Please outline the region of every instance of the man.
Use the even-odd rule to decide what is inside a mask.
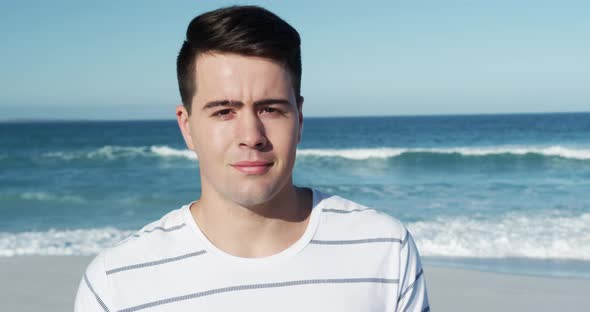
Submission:
[[[345,199],[293,185],[292,175],[297,145],[301,139],[303,98],[300,94],[301,69],[300,40],[297,31],[273,13],[259,7],[237,6],[220,9],[200,15],[191,22],[177,61],[178,80],[183,104],[176,109],[177,120],[186,145],[198,155],[202,190],[200,199],[167,214],[114,247],[102,252],[89,266],[80,284],[76,301],[76,311],[429,311],[426,289],[419,257],[412,237],[400,223],[393,218]]]

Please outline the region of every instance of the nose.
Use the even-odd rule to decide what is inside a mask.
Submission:
[[[239,139],[239,143],[240,147],[247,147],[260,150],[264,148],[268,144],[268,140],[265,133],[265,128],[263,123],[260,119],[256,112],[249,112],[242,115],[239,122],[239,126],[237,129],[237,136]]]

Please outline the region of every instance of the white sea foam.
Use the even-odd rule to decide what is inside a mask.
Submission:
[[[76,159],[104,159],[113,160],[123,158],[148,157],[177,158],[197,159],[195,153],[189,150],[183,149],[176,149],[166,146],[159,146],[155,145],[151,146],[114,146],[108,145],[97,149],[88,151],[56,152],[51,152],[43,154],[46,157],[57,158],[68,161]]]
[[[386,148],[332,149],[301,149],[297,151],[298,157],[334,157],[357,160],[394,158],[404,154],[413,153],[448,154],[456,154],[466,156],[513,155],[519,155],[534,154],[543,156],[582,160],[590,160],[590,148],[578,148],[558,146],[537,147],[533,146],[491,146],[489,147],[461,147],[439,148]],[[67,160],[87,158],[88,159],[99,158],[112,160],[119,158],[142,157],[183,158],[195,160],[197,157],[194,152],[186,149],[177,149],[166,146],[141,146],[137,147],[129,146],[113,146],[107,145],[92,151],[58,152],[51,152],[43,155],[47,157],[53,157]]]
[[[142,147],[112,146],[108,145],[87,153],[86,156],[88,158],[100,158],[113,159],[125,157],[132,157],[143,156],[147,155],[148,150],[146,147]]]
[[[500,146],[498,147],[476,148],[470,148],[464,147],[460,148],[438,149],[426,149],[422,150],[418,149],[417,152],[424,151],[422,152],[443,153],[456,153],[467,156],[481,156],[507,154],[517,155],[536,154],[546,156],[553,156],[565,158],[584,160],[590,160],[590,149],[578,149],[559,146],[537,147]]]
[[[398,156],[403,153],[408,151],[408,149],[398,148],[375,148],[371,149],[302,149],[297,151],[297,156],[306,156],[329,157],[338,157],[357,160],[362,160],[372,158],[389,158]]]
[[[108,227],[108,228],[77,230],[53,230],[42,232],[30,232],[12,233],[0,232],[0,256],[6,257],[24,255],[88,255],[95,254],[107,247],[112,246],[118,242],[131,235],[133,231],[123,231]]]
[[[590,213],[574,217],[554,213],[534,216],[507,214],[497,220],[477,220],[464,217],[454,218],[441,218],[431,221],[408,223],[406,225],[414,237],[423,256],[463,257],[476,258],[497,258],[516,257],[542,259],[566,259],[590,261]],[[85,255],[94,254],[107,247],[111,246],[134,233],[106,226],[106,228],[67,230],[53,230],[41,232],[24,232],[16,233],[0,232],[0,256],[35,255]]]
[[[142,156],[149,156],[149,151],[148,147],[116,146],[107,145],[97,149],[89,151],[83,151],[61,152],[63,151],[45,153],[44,156],[47,157],[57,158],[65,160],[82,159],[107,159],[112,160],[120,158],[128,158]]]
[[[559,259],[590,260],[590,214],[585,214],[575,217],[561,216],[557,213],[552,215],[527,216],[514,214],[508,214],[496,221],[488,220],[476,220],[465,218],[442,218],[432,221],[408,223],[407,227],[415,238],[421,254],[427,256],[490,258],[518,257],[544,259]]]
[[[357,160],[363,160],[371,158],[390,158],[399,156],[408,153],[454,154],[466,156],[482,156],[508,154],[515,155],[537,154],[544,156],[550,156],[582,160],[590,160],[590,149],[580,149],[558,146],[541,147],[523,146],[493,146],[489,147],[464,147],[442,148],[383,148],[361,149],[304,149],[298,151],[298,155],[305,156],[330,157],[338,157]]]
[[[167,146],[151,146],[150,151],[155,154],[162,157],[181,157],[191,159],[197,159],[196,155],[193,151],[189,150],[182,150],[171,148]]]

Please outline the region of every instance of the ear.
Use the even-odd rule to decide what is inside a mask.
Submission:
[[[176,108],[176,114],[178,125],[184,140],[187,148],[194,151],[194,146],[190,129],[189,119],[189,115],[186,109],[183,105],[178,105]]]
[[[301,140],[303,129],[303,114],[302,110],[304,99],[304,97],[303,96],[299,96],[297,102],[298,114],[299,130],[297,143],[299,143]]]

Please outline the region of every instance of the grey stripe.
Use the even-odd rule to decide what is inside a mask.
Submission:
[[[372,239],[368,239],[346,240],[311,240],[309,244],[331,245],[339,245],[358,244],[371,243],[390,242],[401,243],[401,240],[396,238],[370,238]]]
[[[408,291],[412,289],[414,286],[414,285],[423,274],[423,270],[422,268],[416,276],[415,279],[402,293],[398,299],[398,303],[401,301]]]
[[[400,281],[397,279],[371,278],[349,278],[347,279],[322,279],[302,280],[282,282],[273,283],[255,284],[244,285],[219,288],[201,292],[175,297],[160,300],[135,306],[118,311],[121,312],[132,312],[152,307],[171,303],[181,301],[212,295],[230,292],[255,289],[274,288],[294,286],[316,284],[336,284],[359,283],[372,283],[395,284]]]
[[[155,231],[158,230],[165,232],[169,232],[177,230],[183,228],[186,224],[184,223],[182,223],[176,226],[173,226],[169,228],[164,228],[160,226],[154,228],[150,230],[146,230],[142,232],[141,233],[141,234],[146,233],[150,233]],[[134,237],[138,237],[141,235],[137,234],[135,234],[131,236]]]
[[[408,241],[409,236],[409,232],[406,231],[406,237],[405,235],[403,242],[402,240],[401,248],[402,250]]]
[[[409,265],[408,265],[410,262],[410,249],[408,248],[406,255],[405,265],[405,269],[403,274],[404,278],[402,281],[400,286],[402,289],[406,287],[406,283],[408,275]],[[406,235],[404,239],[404,242],[408,243],[407,242],[409,239],[409,233],[406,229]],[[403,248],[400,248],[400,258],[403,253]],[[402,246],[404,246],[404,243],[402,243]]]
[[[369,210],[375,210],[370,208],[360,209],[347,210],[335,209],[327,209],[325,208],[321,210],[324,212],[329,212],[345,214],[355,212],[357,212]]]
[[[109,310],[105,303],[102,300],[95,291],[92,286],[88,279],[86,272],[84,275],[84,280],[87,286],[95,297],[97,301],[103,309],[105,312],[109,312]]]
[[[107,276],[108,275],[124,271],[153,266],[159,265],[184,259],[201,255],[206,253],[205,249],[200,251],[191,253],[179,256],[153,261],[130,265],[117,268],[106,271]]]

